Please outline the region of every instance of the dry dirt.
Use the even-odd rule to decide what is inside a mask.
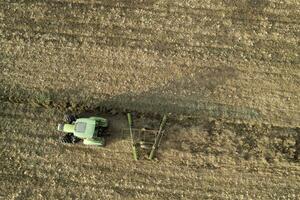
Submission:
[[[0,145],[0,199],[122,199],[300,199],[300,166],[296,156],[300,153],[300,86],[300,2],[296,0],[189,0],[101,0],[1,0],[0,5]],[[67,110],[82,114],[93,113],[108,117],[112,124],[110,131],[112,135],[106,148],[96,148],[80,145],[62,145],[58,140],[60,134],[54,129]],[[136,163],[132,159],[129,140],[121,136],[121,129],[126,127],[125,111],[132,111],[138,125],[157,125],[162,114],[166,112],[170,115],[164,139],[156,161],[142,160]]]
[[[145,160],[145,154],[141,154],[141,161],[133,161],[129,140],[121,134],[121,128],[127,128],[126,115],[119,113],[97,113],[109,118],[112,126],[108,130],[111,134],[105,148],[88,147],[81,144],[71,145],[63,145],[58,140],[62,135],[55,130],[57,124],[63,118],[63,112],[53,109],[38,107],[33,107],[23,104],[1,103],[1,181],[0,194],[5,199],[141,199],[299,199],[300,177],[300,164],[294,160],[295,146],[295,131],[286,129],[250,126],[244,125],[239,129],[227,124],[214,124],[208,127],[204,124],[190,125],[175,123],[170,120],[167,124],[165,135],[155,161]],[[158,126],[159,120],[135,114],[133,119],[136,127],[149,126]]]

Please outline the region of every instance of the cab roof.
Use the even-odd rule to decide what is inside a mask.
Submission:
[[[96,121],[94,119],[86,118],[80,118],[76,120],[75,124],[75,128],[74,135],[80,138],[92,138],[94,135],[96,125]]]

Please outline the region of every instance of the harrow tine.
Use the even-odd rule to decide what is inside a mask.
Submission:
[[[134,139],[132,129],[132,121],[131,114],[129,113],[127,113],[127,117],[129,126],[129,130],[131,138],[132,146],[133,156],[134,160],[138,160],[138,156],[135,141],[134,143]]]
[[[164,132],[162,131],[165,125],[167,120],[167,116],[165,115],[164,115],[162,120],[160,126],[157,136],[156,135],[155,141],[152,147],[149,157],[150,160],[152,160],[157,149],[161,141],[161,139],[163,135]]]

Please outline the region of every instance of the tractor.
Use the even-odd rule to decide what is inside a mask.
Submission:
[[[100,117],[94,117],[96,116],[85,118],[77,118],[76,116],[72,115],[65,115],[65,123],[58,124],[58,128],[57,126],[58,131],[66,132],[65,136],[62,137],[61,141],[64,143],[76,143],[82,140],[83,140],[83,144],[89,145],[104,146],[105,146],[105,136],[107,136],[106,131],[108,127],[108,120],[104,118]]]

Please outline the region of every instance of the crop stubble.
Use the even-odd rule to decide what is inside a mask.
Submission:
[[[299,126],[300,64],[299,60],[300,4],[295,1],[219,1],[37,1],[0,1],[0,65],[2,73],[0,77],[1,100],[3,104],[1,118],[2,175],[1,195],[15,197],[41,198],[46,195],[57,199],[60,192],[64,196],[78,197],[129,198],[149,199],[224,198],[278,198],[284,196],[291,199],[299,198],[299,165],[291,161],[295,150],[295,132],[293,128]],[[117,140],[106,149],[97,149],[82,147],[62,146],[56,142],[58,135],[53,130],[62,115],[58,108],[84,106],[90,109],[98,107],[124,108],[141,112],[169,112],[185,116],[221,119],[232,125],[233,130],[225,126],[207,133],[199,127],[172,127],[164,144],[165,148],[160,156],[161,160],[158,164],[145,161],[132,163],[128,142]],[[22,104],[39,104],[28,108]],[[253,125],[238,125],[242,121]],[[272,129],[274,125],[286,128]]]
[[[20,3],[12,1],[2,1],[1,6],[1,41],[4,72],[1,80],[5,88],[17,87],[28,91],[35,90],[48,93],[56,92],[57,101],[68,101],[74,104],[79,102],[88,104],[92,101],[95,106],[109,101],[135,110],[150,111],[154,109],[210,117],[260,122],[286,126],[298,126],[299,120],[299,11],[297,2],[288,2],[284,5],[278,2],[254,1],[247,1],[231,3],[224,1],[208,3],[195,1],[183,2],[178,1],[167,2],[143,1],[137,4],[130,1],[101,1],[97,2],[77,1],[28,1]],[[144,109],[151,106],[151,110]]]

